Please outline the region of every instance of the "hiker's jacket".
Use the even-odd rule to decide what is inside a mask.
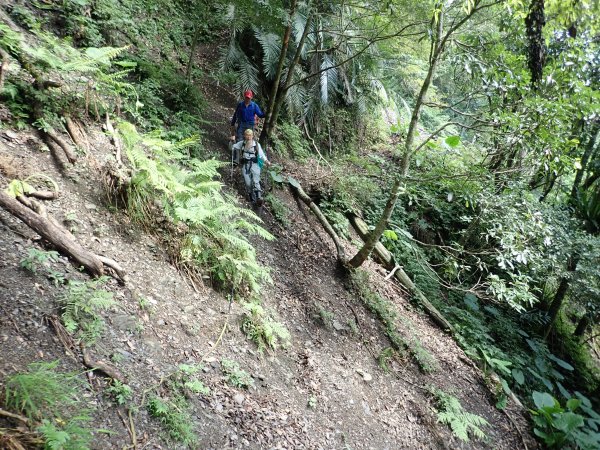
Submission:
[[[262,149],[261,145],[257,142],[253,140],[249,148],[246,148],[244,140],[237,142],[233,147],[233,149],[236,150],[242,164],[249,163],[256,163],[257,161],[256,157],[258,156],[262,161],[266,161],[267,159],[265,154]]]
[[[255,115],[261,118],[266,117],[264,113],[256,103],[252,101],[246,106],[245,101],[239,102],[233,115],[231,121],[231,125],[234,126],[237,120],[238,124],[246,123],[250,123],[254,124]]]

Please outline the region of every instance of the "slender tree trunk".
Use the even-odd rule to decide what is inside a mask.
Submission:
[[[260,137],[261,141],[265,139],[275,128],[279,113],[285,99],[296,66],[299,62],[304,45],[309,32],[312,18],[312,13],[309,13],[303,32],[292,61],[288,69],[285,81],[281,87],[277,90],[276,95],[269,118],[268,123],[265,121],[267,125],[264,127]]]
[[[191,48],[190,46],[190,50],[186,72],[186,80],[189,86],[191,82],[191,77],[192,67],[194,56],[197,46],[200,34],[200,27],[196,26],[193,34]]]
[[[528,65],[531,75],[531,84],[535,89],[539,81],[542,79],[545,60],[545,48],[543,34],[543,28],[545,23],[544,0],[531,0],[528,14],[525,20],[529,48],[528,51]]]
[[[274,108],[280,86],[279,87],[284,68],[292,29],[292,24],[293,16],[296,10],[297,0],[292,0],[287,25],[283,35],[282,46],[277,68],[273,82],[268,105],[266,110],[265,125],[261,134],[261,140],[268,135]]]
[[[401,172],[396,178],[391,190],[385,207],[381,217],[376,226],[367,239],[362,247],[357,253],[348,263],[351,268],[359,268],[369,256],[383,233],[392,214],[398,198],[401,184],[408,174],[413,148],[414,138],[423,104],[434,74],[437,62],[441,55],[442,46],[440,39],[443,27],[443,15],[441,11],[438,20],[437,34],[432,45],[430,55],[430,62],[427,75],[423,82],[412,113],[404,149],[404,153],[401,164]]]
[[[592,318],[590,314],[586,313],[579,321],[576,328],[574,332],[574,336],[578,338],[582,337],[585,333],[592,320]]]
[[[551,331],[555,321],[561,308],[570,284],[570,275],[566,274],[561,278],[559,286],[556,292],[547,312],[550,318],[548,326],[543,338],[547,339]],[[577,255],[572,255],[567,262],[567,271],[572,274],[576,269],[579,258]]]

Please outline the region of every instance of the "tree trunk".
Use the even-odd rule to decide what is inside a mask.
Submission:
[[[545,48],[543,34],[543,28],[545,23],[544,0],[531,0],[528,14],[525,20],[529,49],[528,47],[528,65],[531,75],[531,84],[536,90],[538,82],[542,79],[545,60]]]
[[[561,279],[559,286],[547,311],[550,319],[545,333],[543,338],[547,339],[552,329],[554,323],[557,317],[569,287],[570,281],[570,276],[566,274]],[[569,257],[567,264],[567,270],[570,274],[575,271],[578,263],[579,258],[576,254]]]
[[[192,39],[192,43],[190,49],[190,50],[186,72],[186,80],[188,85],[192,84],[191,83],[191,74],[194,55],[196,50],[200,34],[200,27],[196,25]]]
[[[266,110],[265,125],[261,133],[260,140],[262,141],[268,134],[270,130],[271,120],[275,106],[280,86],[279,85],[283,72],[288,49],[289,45],[289,41],[292,29],[292,18],[295,12],[297,3],[297,0],[292,0],[290,7],[290,11],[287,25],[283,35],[282,46],[275,76],[273,82],[268,105]]]
[[[423,82],[412,113],[404,149],[404,153],[401,165],[401,174],[397,176],[393,185],[382,215],[374,229],[366,240],[364,245],[354,257],[349,261],[349,265],[354,268],[360,267],[369,256],[382,235],[393,212],[396,202],[398,198],[401,184],[408,174],[414,139],[423,103],[431,83],[437,62],[441,56],[442,44],[440,40],[443,24],[443,15],[441,11],[438,20],[437,36],[432,44],[430,55],[430,62],[427,75]]]
[[[579,321],[576,328],[574,332],[574,336],[578,338],[582,337],[585,333],[592,320],[590,313],[586,313]]]
[[[312,18],[312,13],[309,13],[302,35],[297,47],[293,60],[288,68],[288,72],[284,84],[276,91],[276,97],[273,103],[273,108],[271,111],[268,122],[265,121],[266,126],[262,130],[260,138],[261,142],[265,140],[275,128],[279,113],[284,101],[293,76],[294,70],[300,59],[303,47],[309,31]]]

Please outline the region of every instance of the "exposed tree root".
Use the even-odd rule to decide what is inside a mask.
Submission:
[[[104,274],[104,264],[114,269],[118,278],[123,282],[125,282],[123,270],[113,261],[102,257],[104,261],[101,258],[82,247],[67,230],[51,218],[44,216],[45,210],[39,203],[25,197],[20,196],[20,200],[41,212],[39,213],[29,208],[3,191],[0,191],[0,206],[10,213],[17,217],[54,246],[63,253],[72,257],[78,264],[84,266],[93,276],[100,276]]]
[[[60,146],[50,139],[47,139],[42,136],[42,139],[49,149],[52,156],[57,165],[59,170],[63,175],[67,171],[68,167],[65,161],[64,156],[62,156],[63,152]]]
[[[2,416],[12,418],[20,421],[26,424],[30,422],[28,418],[18,414],[15,414],[0,408],[0,416]]]
[[[60,136],[53,130],[47,130],[42,133],[45,141],[48,145],[48,140],[50,139],[56,143],[63,151],[65,155],[71,164],[75,164],[77,160],[77,156],[70,145]]]
[[[299,183],[295,182],[289,182],[290,187],[295,194],[304,202],[315,215],[325,230],[331,237],[335,245],[337,253],[338,261],[345,265],[347,260],[345,255],[345,251],[339,237],[327,219],[320,210],[319,208],[305,192]]]
[[[84,365],[89,368],[96,371],[104,373],[107,376],[124,384],[126,381],[123,375],[121,374],[114,368],[105,362],[101,360],[94,360],[90,355],[88,349],[87,350],[82,342],[80,347],[83,358]]]
[[[77,147],[83,150],[87,153],[89,149],[87,144],[84,141],[84,137],[80,127],[78,127],[76,123],[68,116],[65,116],[64,118],[67,130],[71,138]]]
[[[403,286],[407,288],[412,295],[416,297],[417,301],[424,309],[433,321],[445,331],[452,331],[452,326],[442,314],[431,303],[414,283],[401,267],[397,266],[391,253],[378,241],[374,249],[374,253],[382,264],[389,270],[393,270],[395,276]],[[360,236],[364,239],[367,237],[368,233],[367,225],[361,219],[354,215],[351,215],[351,222]]]
[[[32,197],[42,200],[52,200],[58,198],[59,193],[56,191],[36,191],[32,192],[27,192],[25,196]]]
[[[108,113],[106,113],[106,121],[105,123],[106,129],[110,135],[111,142],[112,142],[116,149],[115,156],[116,162],[119,167],[123,165],[122,156],[122,144],[117,132],[112,125]]]

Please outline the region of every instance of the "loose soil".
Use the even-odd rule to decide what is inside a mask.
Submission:
[[[332,242],[309,211],[285,189],[272,191],[290,210],[290,225],[284,229],[265,206],[259,213],[267,229],[277,237],[273,242],[253,239],[260,262],[271,269],[273,284],[265,287],[262,301],[291,332],[291,347],[262,355],[240,330],[241,308],[210,287],[209,283],[197,291],[174,266],[154,235],[132,224],[125,214],[106,205],[100,168],[113,148],[101,130],[90,122],[87,154],[73,167],[63,172],[35,133],[0,130],[0,188],[5,188],[10,179],[43,172],[58,183],[61,194],[57,200],[45,202],[49,214],[67,226],[84,247],[118,261],[129,275],[125,286],[112,279],[106,284],[119,304],[104,315],[107,325],[106,333],[91,350],[93,357],[115,366],[126,378],[134,393],[133,405],[138,405],[154,391],[162,391],[161,381],[183,364],[202,364],[201,380],[211,389],[211,394],[189,396],[200,449],[387,449],[482,448],[509,449],[535,447],[522,412],[511,403],[505,412],[499,411],[482,375],[450,336],[438,329],[372,261],[365,264],[374,289],[395,305],[403,320],[399,325],[404,336],[418,340],[440,366],[431,374],[423,374],[408,354],[391,362],[389,373],[378,366],[377,357],[389,344],[381,325],[348,287],[346,276],[338,267]],[[25,369],[30,362],[59,360],[61,371],[85,371],[79,351],[64,347],[49,318],[58,315],[57,299],[65,287],[56,287],[41,270],[34,274],[19,266],[29,248],[50,249],[33,231],[6,212],[0,209],[0,380]],[[108,382],[99,374],[89,373],[83,396],[94,410],[94,427],[111,433],[95,433],[94,449],[134,448],[126,412],[103,394]],[[486,440],[464,443],[456,439],[445,425],[437,423],[430,385],[457,396],[467,411],[483,416],[489,423]],[[212,121],[203,128],[204,146],[227,160],[228,122],[236,100],[226,88],[207,77],[204,84]],[[173,449],[182,447],[167,440],[159,423],[142,407],[132,416],[138,449]],[[254,384],[248,391],[227,384],[219,363],[223,359],[234,360],[253,377]],[[304,166],[294,165],[271,155],[308,188],[327,170],[313,161]],[[88,279],[63,256],[51,267],[69,279]],[[207,45],[198,51],[205,72],[211,71],[216,49]],[[241,194],[239,176],[222,173],[227,190]],[[0,428],[16,425],[0,416]],[[351,243],[346,243],[348,255],[355,251]]]

